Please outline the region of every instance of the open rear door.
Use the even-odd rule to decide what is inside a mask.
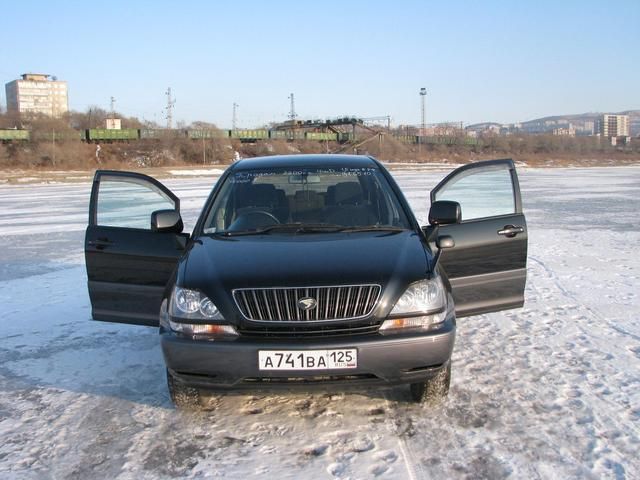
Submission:
[[[179,210],[179,199],[169,190],[155,179],[138,173],[100,170],[94,176],[89,211],[89,221],[85,238],[85,256],[92,315],[95,320],[100,320],[134,324],[157,326],[160,307],[165,286],[171,277],[187,243],[188,235],[177,231],[169,232],[151,231],[151,213],[158,210]]]
[[[507,159],[478,162],[460,167],[445,178],[431,193],[431,202],[442,200],[457,201],[461,206],[462,218],[460,223],[439,226],[438,235],[449,235],[455,240],[455,247],[441,251],[440,264],[451,283],[456,309],[456,315],[460,317],[520,307],[524,304],[524,290],[526,281],[527,227],[523,213],[518,179],[513,161]]]

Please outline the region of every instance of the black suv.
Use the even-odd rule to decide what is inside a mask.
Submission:
[[[296,155],[245,159],[230,166],[213,188],[191,235],[183,233],[179,199],[157,180],[139,173],[97,170],[93,183],[85,245],[86,264],[93,319],[159,326],[171,398],[178,407],[198,404],[201,389],[260,389],[271,387],[409,385],[416,401],[435,400],[448,394],[457,317],[522,307],[526,277],[527,233],[515,167],[511,160],[494,160],[466,165],[449,174],[432,192],[428,226],[420,226],[395,181],[381,163],[371,157],[339,155]]]

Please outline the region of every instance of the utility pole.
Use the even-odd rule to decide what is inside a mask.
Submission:
[[[422,87],[420,90],[421,104],[421,129],[420,133],[418,137],[418,150],[421,154],[421,136],[425,134],[426,126],[425,105],[425,101],[427,93],[426,88]]]
[[[172,92],[169,86],[166,92],[167,99],[166,116],[167,124],[167,128],[172,130],[173,122],[173,108],[175,104],[175,98],[172,98]]]
[[[290,99],[290,109],[289,118],[292,122],[295,121],[295,120],[297,116],[295,110],[295,106],[294,93],[291,93],[288,98]]]
[[[236,130],[237,128],[237,109],[239,106],[238,104],[234,102],[233,104],[232,123],[232,130]]]

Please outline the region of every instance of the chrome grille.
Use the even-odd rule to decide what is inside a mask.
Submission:
[[[294,324],[277,322],[265,322],[260,325],[254,325],[238,327],[238,331],[242,336],[249,337],[292,338],[303,337],[308,338],[349,336],[360,335],[358,336],[377,334],[379,328],[382,320],[368,321],[366,319],[364,325],[361,320],[356,323],[334,323],[298,322]]]
[[[380,285],[349,285],[345,286],[285,288],[237,289],[233,291],[234,300],[243,315],[246,319],[255,321],[294,322],[306,322],[340,320],[362,318],[370,315],[378,300],[381,289]],[[310,297],[316,300],[315,308],[305,311],[298,307],[299,300]]]

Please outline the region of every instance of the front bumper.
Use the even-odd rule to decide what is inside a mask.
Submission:
[[[302,339],[239,338],[233,341],[216,341],[194,340],[180,337],[170,332],[162,332],[161,343],[166,365],[176,380],[191,386],[220,389],[241,389],[288,388],[336,385],[355,387],[370,385],[390,385],[420,382],[433,376],[450,361],[455,339],[455,320],[450,318],[437,330],[419,334],[402,334],[355,336],[350,337]],[[290,371],[261,371],[258,367],[258,350],[318,350],[355,347],[358,354],[358,368],[317,371],[294,370]]]

